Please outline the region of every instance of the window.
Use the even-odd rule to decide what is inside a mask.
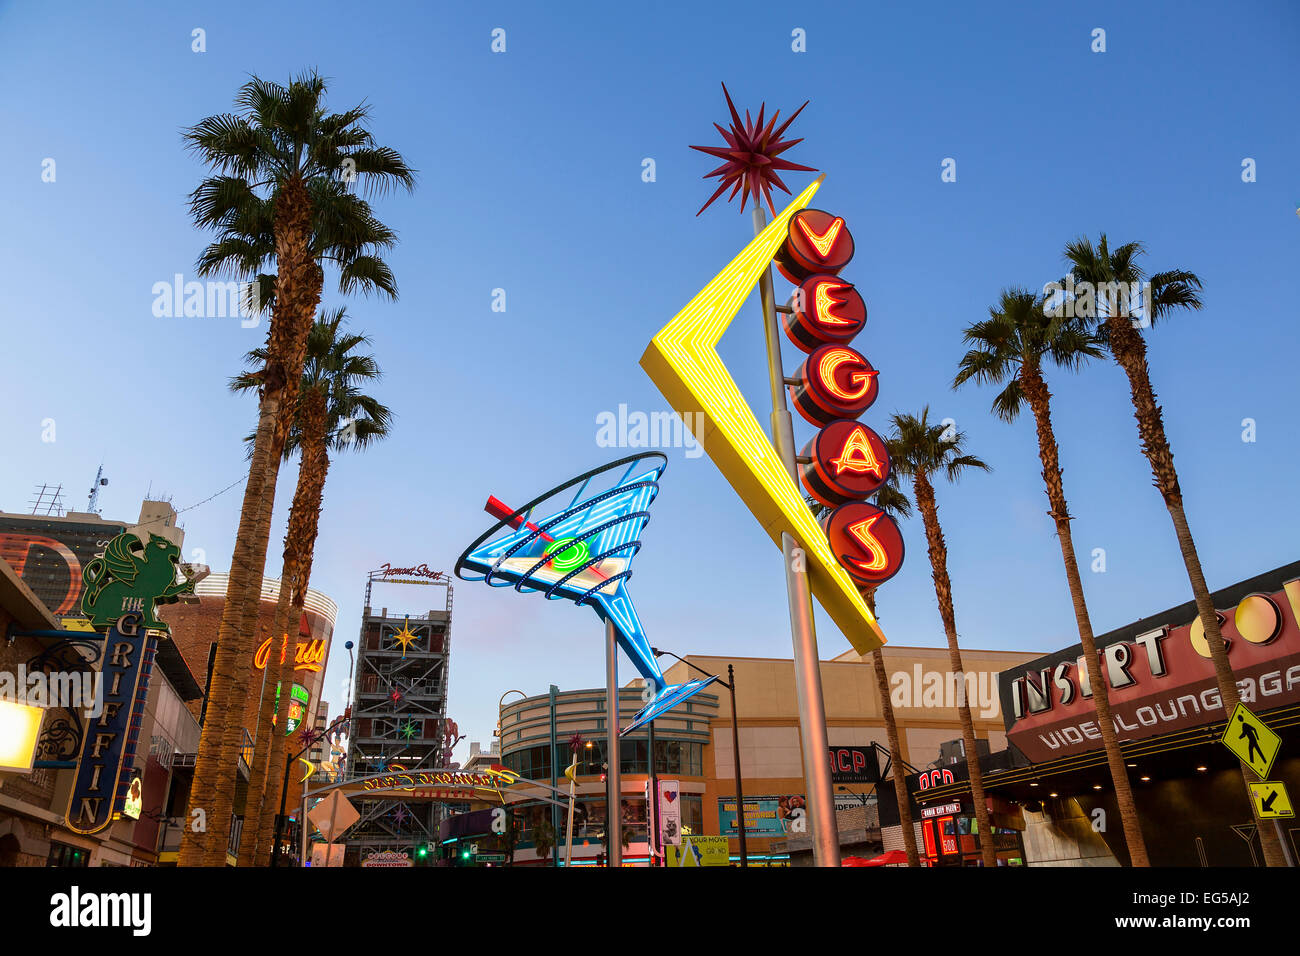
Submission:
[[[47,866],[52,867],[89,867],[90,851],[60,843],[51,840]]]

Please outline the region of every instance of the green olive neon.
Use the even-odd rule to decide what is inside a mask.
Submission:
[[[544,553],[550,560],[551,565],[557,572],[566,573],[584,565],[590,561],[590,550],[586,541],[579,541],[572,537],[554,540],[545,548]]]

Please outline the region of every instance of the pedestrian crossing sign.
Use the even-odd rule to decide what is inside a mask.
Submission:
[[[1243,704],[1238,702],[1219,741],[1251,768],[1260,779],[1266,781],[1281,746],[1281,738],[1275,733],[1258,717]]]

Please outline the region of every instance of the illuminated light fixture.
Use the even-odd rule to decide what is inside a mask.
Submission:
[[[782,533],[791,533],[807,557],[809,581],[813,594],[857,652],[864,654],[885,644],[883,633],[851,577],[838,563],[825,535],[715,348],[785,238],[790,218],[808,203],[824,179],[819,176],[715,277],[652,339],[640,361],[643,369],[685,421],[696,423],[696,438],[771,539],[780,547]]]
[[[1101,790],[1102,786],[1099,784],[1094,784],[1093,787],[1094,790]]]
[[[404,618],[404,624],[402,630],[393,634],[392,638],[394,642],[401,646],[403,659],[405,658],[408,650],[411,645],[415,644],[418,639],[418,635],[410,631],[409,626],[409,615]]]
[[[1128,763],[1125,765],[1129,768],[1136,768],[1138,764],[1134,763]]]
[[[1054,791],[1049,793],[1049,797],[1052,798],[1056,798],[1060,795],[1056,792]]]
[[[0,771],[26,773],[32,770],[45,709],[0,699]]]
[[[1200,765],[1195,768],[1197,772],[1206,772],[1208,769],[1208,767],[1204,765]]]
[[[1151,778],[1150,776],[1143,776],[1139,779],[1144,782],[1148,782],[1152,779]]]
[[[1037,787],[1039,786],[1038,782],[1034,781],[1029,783],[1030,788],[1031,787]]]

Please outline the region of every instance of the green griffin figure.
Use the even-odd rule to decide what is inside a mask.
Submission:
[[[193,594],[194,584],[203,576],[193,574],[187,565],[185,580],[176,582],[181,549],[167,538],[149,533],[147,545],[136,535],[128,532],[116,536],[108,545],[103,556],[90,560],[83,572],[85,587],[81,599],[82,612],[95,628],[107,627],[127,613],[139,613],[144,628],[165,629],[167,625],[156,618],[156,604],[176,602],[180,594]]]

